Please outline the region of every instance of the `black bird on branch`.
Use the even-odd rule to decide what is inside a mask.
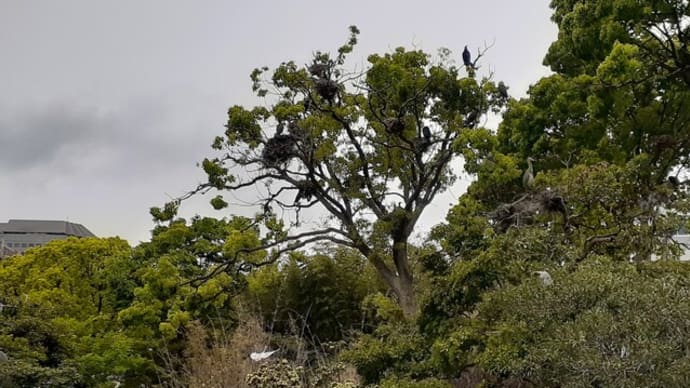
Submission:
[[[432,143],[431,132],[428,126],[424,126],[422,129],[422,137],[415,139],[415,149],[418,151],[423,153],[426,152]]]
[[[428,126],[424,126],[422,130],[422,132],[424,139],[427,142],[425,143],[430,143],[431,141],[431,134],[430,130]]]
[[[467,46],[465,46],[462,54],[463,62],[466,67],[473,69],[474,67],[474,65],[471,60],[471,54]]]
[[[316,194],[317,189],[313,183],[307,180],[303,181],[297,182],[298,191],[294,200],[294,204],[297,205],[303,199],[307,201],[311,201]]]
[[[508,96],[507,86],[503,83],[505,82],[500,81],[498,84],[497,88],[499,93],[501,96],[502,97],[506,99],[510,96]]]

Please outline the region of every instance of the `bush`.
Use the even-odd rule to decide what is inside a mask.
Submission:
[[[470,364],[476,364],[495,377],[511,377],[532,382],[538,386],[610,386],[683,387],[690,383],[690,347],[687,342],[690,332],[690,263],[662,262],[635,264],[615,262],[602,257],[593,257],[572,272],[566,269],[552,270],[553,284],[548,287],[536,278],[489,293],[478,306],[478,315],[472,323],[457,330],[444,339],[440,338],[435,349],[435,360],[444,360],[449,367],[460,370]]]

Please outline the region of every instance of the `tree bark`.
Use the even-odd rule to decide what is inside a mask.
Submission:
[[[405,318],[409,319],[414,318],[417,314],[417,307],[416,298],[414,294],[414,290],[412,278],[404,278],[400,276],[397,276],[392,287],[393,291],[398,299],[398,303],[404,314]]]
[[[413,277],[409,267],[408,254],[408,248],[407,243],[404,238],[394,241],[393,248],[393,259],[397,272],[394,282],[391,286],[398,299],[399,304],[406,318],[413,318],[417,312],[417,306],[414,291],[414,286]]]
[[[404,316],[409,319],[414,317],[417,313],[417,308],[413,279],[407,260],[407,243],[396,243],[393,248],[393,260],[397,271],[393,272],[380,256],[376,253],[371,252],[367,257],[377,271],[379,275],[391,289],[396,296],[398,304],[403,312]]]

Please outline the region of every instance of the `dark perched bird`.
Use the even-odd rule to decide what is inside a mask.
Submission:
[[[500,81],[497,86],[498,91],[501,96],[502,97],[507,99],[508,97],[507,86],[503,83],[505,82]]]
[[[563,226],[566,230],[570,227],[569,222],[568,212],[566,200],[560,195],[552,191],[547,189],[539,194],[538,196],[540,199],[541,204],[541,208],[547,212],[554,213],[560,213],[563,218]]]
[[[308,193],[304,190],[305,189],[300,188],[297,193],[295,197],[293,202],[294,204],[298,204],[299,203],[301,199],[305,199],[309,200],[311,198],[307,198]]]
[[[282,135],[284,128],[284,124],[285,123],[281,122],[277,125],[276,130],[276,136],[281,135]]]
[[[302,137],[304,133],[295,121],[290,121],[288,124],[288,133],[296,137]]]
[[[431,141],[431,134],[430,130],[428,126],[424,126],[422,130],[422,132],[424,139],[427,143],[430,143]]]
[[[679,186],[680,182],[677,177],[673,176],[670,176],[667,178],[669,183],[675,188]]]
[[[297,204],[303,199],[307,201],[311,201],[314,195],[315,196],[317,191],[317,187],[310,181],[305,180],[303,181],[297,182],[296,186],[298,191],[294,200],[294,204]]]
[[[561,196],[557,195],[551,195],[553,196],[548,196],[544,198],[543,204],[543,208],[549,212],[560,213],[567,217],[567,208],[565,200]]]
[[[465,46],[462,55],[464,65],[468,67],[473,68],[473,64],[471,60],[471,54],[467,46]]]

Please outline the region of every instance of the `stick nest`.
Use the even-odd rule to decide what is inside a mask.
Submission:
[[[297,155],[297,149],[294,136],[290,135],[284,135],[277,135],[267,141],[262,153],[262,159],[267,166],[276,166],[286,162]]]
[[[564,221],[564,225],[567,225],[567,211],[566,202],[562,196],[555,191],[547,190],[539,192],[525,194],[517,200],[511,203],[502,204],[494,211],[490,215],[495,230],[500,233],[504,232],[512,226],[518,226],[531,223],[534,217],[540,214],[549,213],[553,214],[557,213],[562,215]]]

